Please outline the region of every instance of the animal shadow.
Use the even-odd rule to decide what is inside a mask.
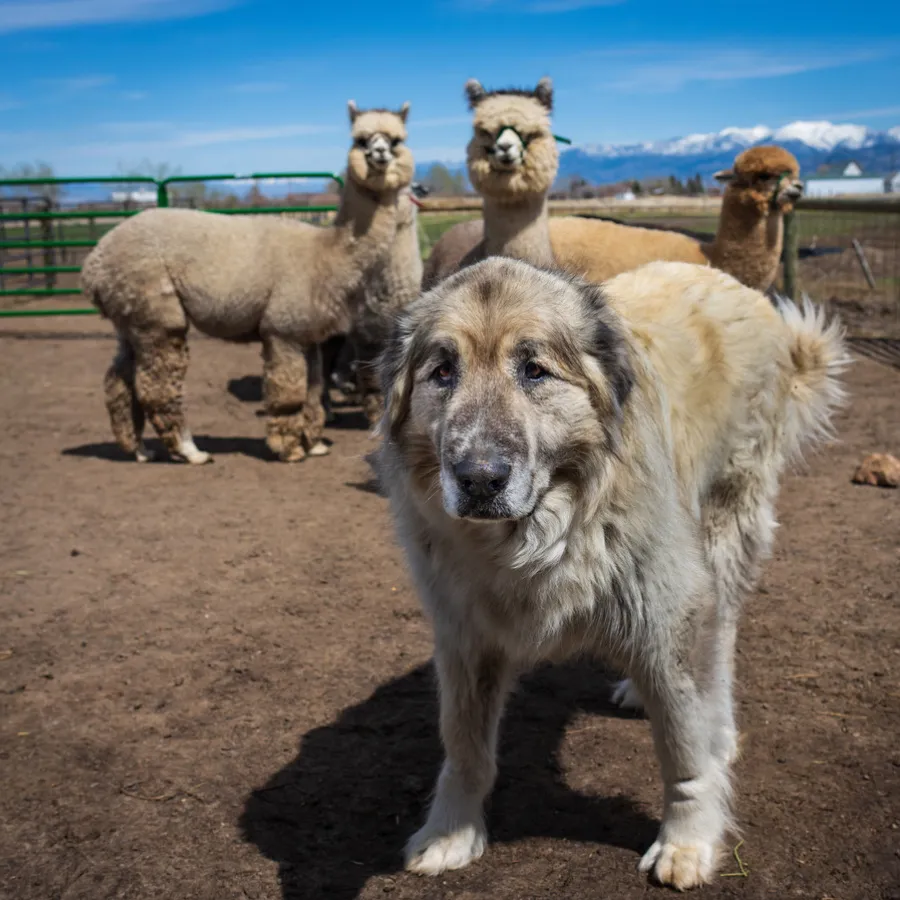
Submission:
[[[196,435],[195,440],[199,449],[209,452],[215,457],[219,455],[240,455],[268,462],[277,460],[277,456],[268,449],[264,439],[240,436],[222,437],[206,435]],[[97,442],[66,448],[61,451],[64,456],[100,459],[115,462],[134,462],[134,455],[126,454],[115,442]],[[158,440],[149,439],[146,446],[154,453],[154,460],[146,464],[174,463]]]
[[[257,375],[247,375],[242,377],[230,379],[227,384],[227,390],[230,394],[241,402],[252,403],[261,403],[263,399],[262,382],[261,376]]]
[[[335,721],[304,734],[297,757],[247,797],[240,821],[241,835],[277,864],[283,900],[329,897],[338,900],[355,899],[371,877],[400,871],[404,843],[422,822],[442,756],[437,729],[437,702],[432,668],[429,663],[381,686],[368,699],[343,711]],[[578,664],[562,667],[546,667],[525,680],[511,701],[503,724],[498,782],[490,801],[488,828],[494,844],[534,836],[597,842],[643,852],[652,841],[658,825],[624,797],[601,798],[579,794],[566,786],[557,756],[567,723],[581,710],[610,714],[608,679],[591,666]]]

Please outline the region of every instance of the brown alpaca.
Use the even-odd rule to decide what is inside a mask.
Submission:
[[[456,269],[490,255],[512,256],[543,265],[550,261],[597,283],[651,261],[664,260],[711,264],[729,273],[748,286],[766,291],[774,281],[782,249],[783,215],[802,191],[797,160],[782,147],[754,147],[737,156],[733,170],[717,173],[716,178],[727,182],[716,238],[708,244],[677,232],[643,228],[584,218],[549,218],[545,197],[557,173],[557,158],[542,149],[553,139],[548,118],[553,91],[548,78],[543,80],[534,93],[518,91],[486,92],[476,80],[465,87],[474,115],[475,136],[469,146],[469,178],[484,198],[484,222],[472,221],[453,226],[437,241],[425,268],[423,288],[428,289]],[[518,154],[510,157],[500,145],[501,134],[509,144],[511,134],[531,137]]]
[[[317,344],[336,334],[348,331],[355,317],[359,287],[388,254],[397,229],[399,193],[411,182],[414,164],[405,142],[408,103],[398,113],[381,109],[362,111],[349,102],[353,144],[348,156],[347,181],[333,227],[320,228],[285,218],[217,215],[193,210],[159,209],[144,211],[106,234],[86,260],[82,273],[83,290],[117,329],[120,348],[104,382],[113,433],[121,447],[141,460],[150,458],[141,438],[146,414],[172,456],[196,464],[208,462],[210,455],[197,449],[186,425],[183,407],[183,384],[188,361],[187,331],[190,325],[211,336],[233,341],[261,340],[263,347],[264,402],[268,416],[267,445],[285,462],[328,452],[323,442],[322,374]]]

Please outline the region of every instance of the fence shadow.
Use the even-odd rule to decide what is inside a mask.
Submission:
[[[304,734],[296,758],[249,795],[239,822],[243,837],[276,863],[283,900],[309,900],[326,896],[335,900],[353,900],[372,876],[400,871],[404,842],[421,823],[441,757],[431,665],[423,665],[383,685],[360,704],[345,709],[335,721]],[[658,825],[624,796],[601,798],[579,794],[565,784],[557,755],[567,724],[576,713],[586,711],[615,716],[620,714],[608,702],[609,680],[590,665],[546,667],[526,680],[512,700],[502,729],[501,774],[490,804],[489,826],[492,842],[499,843],[535,836],[602,843],[642,853],[653,840]]]

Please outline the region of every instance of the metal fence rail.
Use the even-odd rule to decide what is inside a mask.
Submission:
[[[23,190],[83,184],[146,184],[155,186],[157,207],[170,207],[172,198],[170,188],[174,185],[200,182],[314,179],[335,181],[343,187],[343,179],[333,172],[276,172],[245,175],[231,174],[181,175],[160,179],[144,176],[79,177],[54,179],[38,178],[0,180],[0,297],[41,298],[82,293],[77,286],[57,287],[56,275],[79,273],[81,268],[75,261],[72,251],[91,248],[99,241],[98,223],[135,216],[141,209],[86,209],[67,210],[53,209],[50,197],[28,195],[3,197],[3,189]],[[291,206],[209,208],[205,211],[226,214],[304,214],[333,212],[337,207],[329,205]],[[96,314],[97,310],[68,308],[54,310],[0,309],[0,317]],[[71,237],[73,228],[87,229],[88,236]],[[21,204],[22,210],[2,211],[5,206]],[[36,276],[42,276],[43,286],[35,287]]]

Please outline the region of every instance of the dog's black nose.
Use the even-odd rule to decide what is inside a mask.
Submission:
[[[511,466],[498,456],[471,455],[465,458],[453,467],[454,473],[463,492],[472,499],[488,499],[500,493],[507,484],[511,471]]]

